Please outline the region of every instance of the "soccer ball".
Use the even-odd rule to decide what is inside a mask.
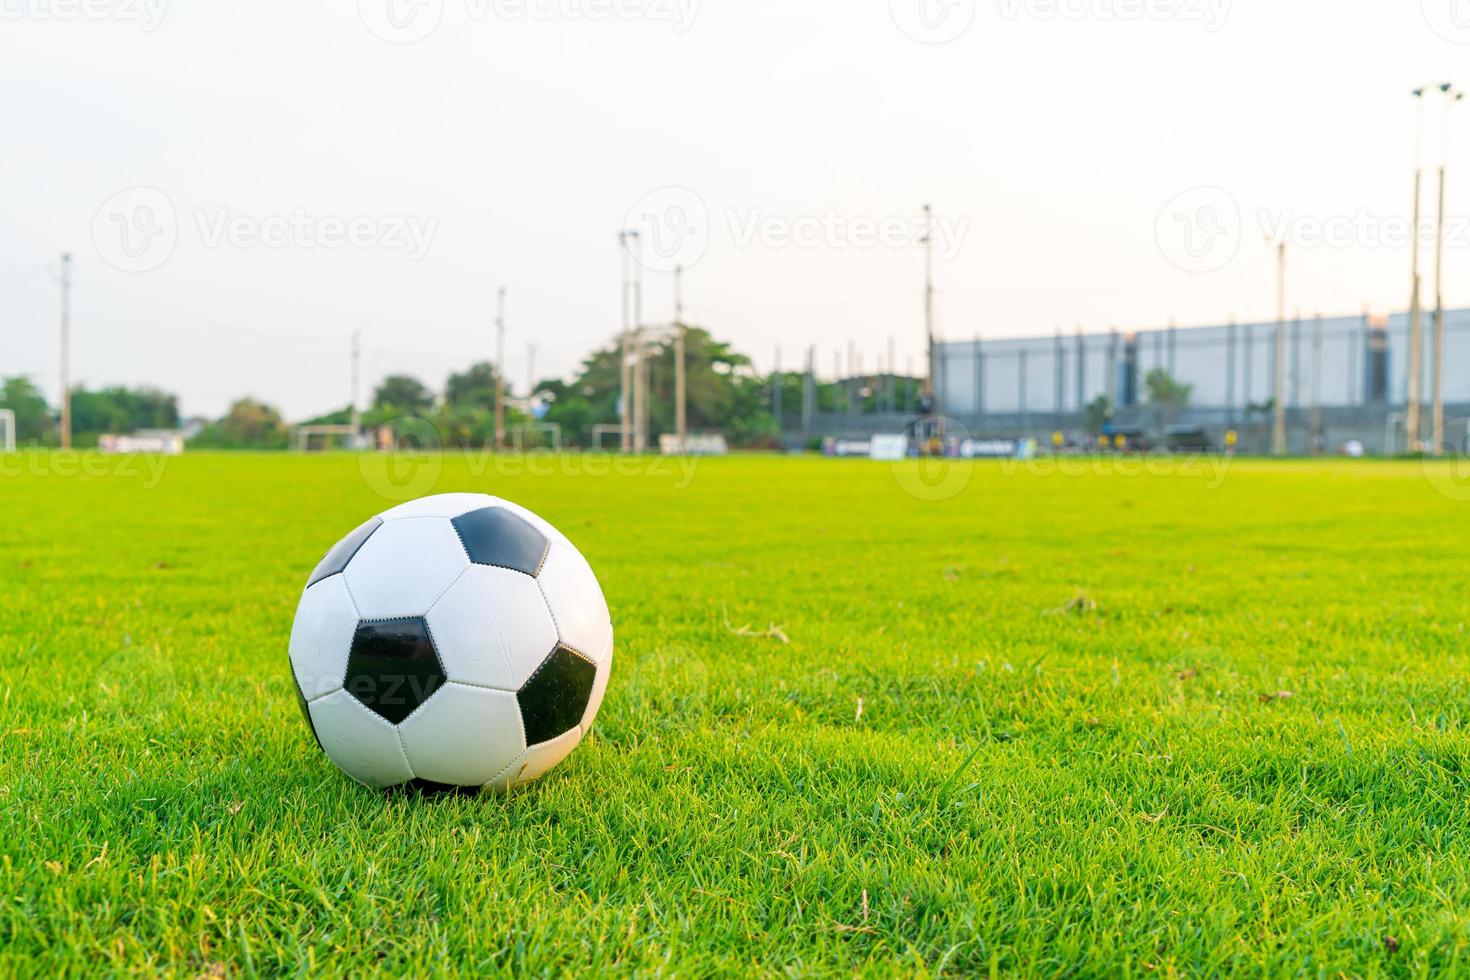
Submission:
[[[566,757],[589,731],[605,692],[612,660],[613,634],[608,607],[590,566],[568,539],[544,520],[513,503],[482,494],[454,493],[414,500],[379,514],[337,542],[311,575],[299,604],[289,644],[290,665],[303,715],[325,754],[354,780],[377,789],[409,783],[428,790],[481,786],[501,790],[538,778]]]

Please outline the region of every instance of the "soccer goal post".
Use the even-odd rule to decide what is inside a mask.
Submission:
[[[0,449],[10,454],[16,451],[16,425],[14,411],[6,409],[0,409]]]
[[[305,425],[297,427],[297,450],[303,452],[311,450],[313,437],[322,437],[324,448],[330,448],[334,442],[346,438],[355,442],[359,434],[358,427],[351,425]]]
[[[545,447],[557,452],[562,448],[562,435],[560,423],[528,423],[509,427],[508,433],[515,451],[522,452],[528,448],[537,449]]]

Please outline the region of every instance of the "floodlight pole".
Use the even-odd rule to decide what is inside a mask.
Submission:
[[[1274,409],[1272,451],[1274,455],[1285,456],[1287,449],[1285,391],[1286,367],[1286,244],[1284,240],[1277,243],[1278,264],[1277,299],[1277,319],[1275,345],[1274,388]]]
[[[502,286],[498,289],[496,322],[497,342],[496,363],[494,367],[496,378],[495,424],[495,442],[497,449],[504,448],[506,435],[505,424],[505,395],[504,372],[505,355],[504,351],[505,331],[504,313],[505,307],[506,288]]]
[[[1436,457],[1444,454],[1444,403],[1443,380],[1445,358],[1444,351],[1444,306],[1443,283],[1445,232],[1446,180],[1447,160],[1450,143],[1450,109],[1464,98],[1464,93],[1459,91],[1450,83],[1443,83],[1439,89],[1445,97],[1442,128],[1443,146],[1438,176],[1438,210],[1436,234],[1436,305],[1434,319],[1434,359],[1432,367],[1432,386],[1431,453]]]
[[[1313,357],[1310,384],[1310,455],[1319,455],[1319,445],[1322,441],[1321,370],[1322,363],[1323,321],[1322,315],[1318,313],[1314,319],[1312,342]]]
[[[637,249],[635,257],[633,286],[634,404],[634,428],[633,447],[635,452],[644,452],[647,447],[647,378],[642,319],[642,273],[643,267],[641,237],[635,229],[629,233]]]
[[[527,344],[527,391],[526,400],[527,412],[530,412],[532,399],[535,393],[535,362],[537,347],[533,344]]]
[[[939,391],[934,315],[933,246],[933,215],[931,206],[926,203],[923,207],[924,221],[925,275],[924,310],[928,369],[925,390],[930,400],[931,413],[935,420],[936,434],[942,437],[944,432],[943,406]]]
[[[72,431],[70,385],[70,323],[71,253],[62,253],[61,260],[60,378],[60,445],[64,450],[72,447]]]
[[[1416,100],[1415,127],[1414,195],[1411,240],[1412,257],[1407,392],[1405,418],[1407,442],[1410,453],[1420,448],[1421,426],[1420,422],[1423,343],[1422,330],[1422,279],[1420,269],[1420,230],[1422,187],[1422,139],[1425,86],[1414,90],[1412,94]]]
[[[682,290],[683,266],[678,265],[674,272],[675,316],[675,394],[676,428],[680,453],[687,451],[686,354],[686,344]]]
[[[621,305],[620,366],[620,450],[627,453],[631,448],[631,437],[630,344],[630,311],[629,296],[630,288],[629,253],[627,241],[629,232],[623,230],[619,235],[619,245],[622,263]]]
[[[350,419],[354,432],[354,439],[359,438],[361,433],[361,416],[359,406],[360,391],[359,387],[360,377],[360,341],[363,330],[360,326],[351,336],[351,396]]]

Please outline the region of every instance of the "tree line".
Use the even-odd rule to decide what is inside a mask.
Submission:
[[[783,416],[800,414],[806,385],[802,374],[758,375],[749,357],[699,327],[685,330],[687,424],[692,432],[721,432],[737,448],[776,448],[782,425],[775,415],[778,402]],[[494,444],[496,369],[488,360],[450,374],[440,392],[414,377],[397,373],[381,380],[360,417],[364,429],[400,428],[430,425],[442,447],[480,447]],[[594,426],[617,424],[621,394],[620,343],[616,340],[586,356],[572,380],[545,379],[528,392],[507,390],[507,427],[534,421],[559,425],[564,445],[593,447]],[[76,446],[95,445],[100,434],[179,428],[178,398],[152,388],[73,389],[73,436]],[[188,444],[200,448],[271,450],[291,446],[292,428],[276,407],[246,396],[192,435]],[[894,377],[883,383],[814,383],[813,408],[819,412],[902,410],[917,404],[919,380]],[[0,407],[15,411],[18,442],[51,446],[58,442],[57,414],[29,378],[15,377],[2,382]],[[647,346],[648,414],[651,439],[675,430],[675,352],[672,338],[659,338]],[[347,425],[353,420],[350,405],[301,422],[308,425]]]

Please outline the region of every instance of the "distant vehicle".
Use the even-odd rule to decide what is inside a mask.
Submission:
[[[1195,425],[1170,425],[1165,429],[1165,445],[1170,451],[1183,452],[1200,452],[1211,451],[1214,447],[1204,429]]]
[[[1146,433],[1142,428],[1107,425],[1103,431],[1103,436],[1110,448],[1115,451],[1126,452],[1145,452],[1150,448]]]

